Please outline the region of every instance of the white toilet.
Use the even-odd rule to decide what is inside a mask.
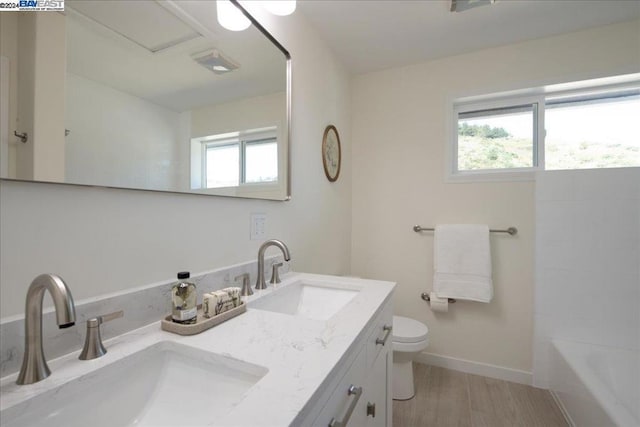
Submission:
[[[393,316],[393,327],[392,331],[393,349],[393,400],[407,400],[413,398],[415,394],[414,381],[412,363],[414,357],[428,346],[428,329],[426,325],[416,320],[400,316]]]

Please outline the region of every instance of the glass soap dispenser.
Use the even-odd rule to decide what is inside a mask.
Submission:
[[[196,323],[197,317],[197,297],[195,284],[187,280],[191,277],[189,272],[180,272],[177,274],[178,282],[173,285],[171,293],[172,303],[172,320],[177,323],[186,324],[191,324]]]

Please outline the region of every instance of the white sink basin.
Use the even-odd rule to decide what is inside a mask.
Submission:
[[[301,282],[292,284],[277,290],[256,300],[250,304],[251,308],[276,312],[285,314],[294,315],[316,320],[326,320],[330,318],[354,298],[358,294],[359,290],[341,288],[322,285],[310,284]]]
[[[6,410],[2,412],[2,427],[26,426],[105,427],[130,426],[213,426],[244,398],[249,389],[259,381],[267,372],[266,368],[171,342],[161,342]],[[89,361],[77,363],[93,363]]]

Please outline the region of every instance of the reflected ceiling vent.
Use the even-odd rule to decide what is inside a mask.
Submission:
[[[210,71],[216,74],[224,74],[235,70],[239,68],[240,64],[236,62],[224,55],[217,49],[209,50],[192,55],[192,59]]]
[[[451,0],[451,4],[450,9],[451,12],[460,12],[477,7],[496,3],[497,0]]]
[[[67,2],[69,9],[84,18],[85,22],[100,26],[109,32],[121,37],[152,53],[157,53],[193,40],[203,38],[202,34],[183,21],[165,6],[165,2],[161,2],[153,0],[131,1],[97,1],[75,0]]]

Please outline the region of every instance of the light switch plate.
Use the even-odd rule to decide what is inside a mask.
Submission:
[[[250,232],[250,240],[264,240],[266,235],[266,225],[267,215],[264,213],[251,213]]]

